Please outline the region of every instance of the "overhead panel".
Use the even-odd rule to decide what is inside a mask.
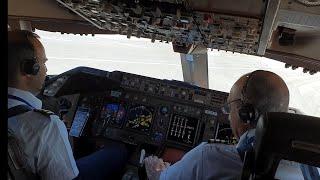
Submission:
[[[72,11],[79,15],[98,28],[108,30],[116,33],[125,35],[129,38],[132,36],[150,38],[152,42],[159,40],[163,42],[171,42],[175,45],[179,46],[198,45],[202,45],[207,47],[235,52],[250,54],[257,54],[259,40],[261,32],[262,22],[260,14],[263,9],[263,3],[255,3],[251,4],[247,0],[245,4],[234,1],[229,1],[235,4],[230,6],[231,10],[229,14],[224,12],[228,11],[227,6],[217,2],[217,7],[214,3],[207,7],[208,11],[204,11],[205,2],[210,4],[211,1],[199,1],[200,5],[196,5],[195,1],[187,1],[183,0],[177,1],[159,1],[139,0],[141,1],[115,0],[106,1],[96,0],[75,1],[67,0],[56,0],[60,3]],[[254,7],[256,8],[253,13],[247,13]],[[240,8],[236,9],[238,3]]]

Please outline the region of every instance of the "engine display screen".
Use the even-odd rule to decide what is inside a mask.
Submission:
[[[192,146],[195,140],[196,133],[198,126],[198,120],[194,118],[184,116],[175,114],[176,115],[173,115],[171,120],[168,132],[167,139],[172,141],[181,143],[187,145]]]
[[[100,118],[109,124],[114,126],[121,127],[122,124],[125,118],[125,116],[126,112],[124,107],[123,106],[123,105],[116,103],[110,103],[104,105],[101,111]]]
[[[141,105],[139,106],[135,106],[129,109],[128,114],[128,120],[126,126],[128,128],[139,131],[144,133],[148,133],[150,130],[152,124],[153,118],[154,108]]]

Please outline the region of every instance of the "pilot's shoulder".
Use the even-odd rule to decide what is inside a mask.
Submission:
[[[32,111],[33,114],[37,114],[37,118],[35,119],[43,120],[45,119],[46,121],[44,122],[51,122],[60,121],[59,117],[53,112],[49,110],[41,109],[33,109],[33,113]]]
[[[217,148],[220,149],[218,148],[226,149],[227,147],[227,149],[231,148],[235,148],[235,145],[226,143],[215,142],[217,143],[208,143],[207,142],[206,147],[212,147]]]
[[[60,118],[53,112],[49,110],[41,109],[33,109],[33,113],[36,113],[38,117],[34,118],[34,121],[36,121],[37,126],[41,126],[43,129],[47,129],[48,131],[48,128],[51,129],[54,127],[59,127],[63,125],[65,125],[64,124]]]
[[[193,161],[196,159],[202,162],[203,158],[207,159],[209,154],[211,158],[212,157],[215,156],[220,155],[220,149],[224,149],[225,148],[221,146],[225,146],[225,144],[212,143],[204,142],[201,143],[189,151],[183,158],[183,159]]]
[[[192,149],[195,151],[203,151],[205,149],[217,147],[217,148],[225,146],[227,146],[227,145],[223,143],[218,143],[209,141],[207,142],[203,142],[199,144],[199,145]]]
[[[226,161],[228,160],[226,159],[231,160],[241,161],[237,150],[235,145],[225,143],[217,142],[212,143],[212,142],[210,143],[206,143],[204,146],[204,152],[206,152],[207,156],[207,158],[219,159],[221,160],[225,159]]]
[[[214,146],[216,144],[211,144],[207,142],[203,142],[201,143],[192,149],[187,153],[190,155],[194,155],[192,156],[196,155],[203,154],[203,152],[207,152],[211,150],[208,150],[209,145],[210,146]]]
[[[203,144],[205,151],[214,152],[220,153],[225,152],[237,153],[235,146],[235,145],[230,144],[226,143],[216,142],[207,142]]]

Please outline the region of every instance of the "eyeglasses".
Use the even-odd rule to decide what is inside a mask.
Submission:
[[[44,62],[47,62],[49,60],[46,58],[35,58],[38,63],[40,59],[41,60]]]
[[[241,99],[236,99],[229,102],[226,102],[221,108],[222,112],[225,114],[230,114],[230,104],[237,101],[241,101]]]

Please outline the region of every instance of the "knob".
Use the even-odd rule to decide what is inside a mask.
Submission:
[[[163,134],[162,133],[156,132],[154,135],[154,139],[157,143],[158,142],[162,141],[163,138]]]
[[[160,109],[160,113],[163,115],[167,114],[169,110],[168,111],[168,107],[164,106],[163,105]]]

